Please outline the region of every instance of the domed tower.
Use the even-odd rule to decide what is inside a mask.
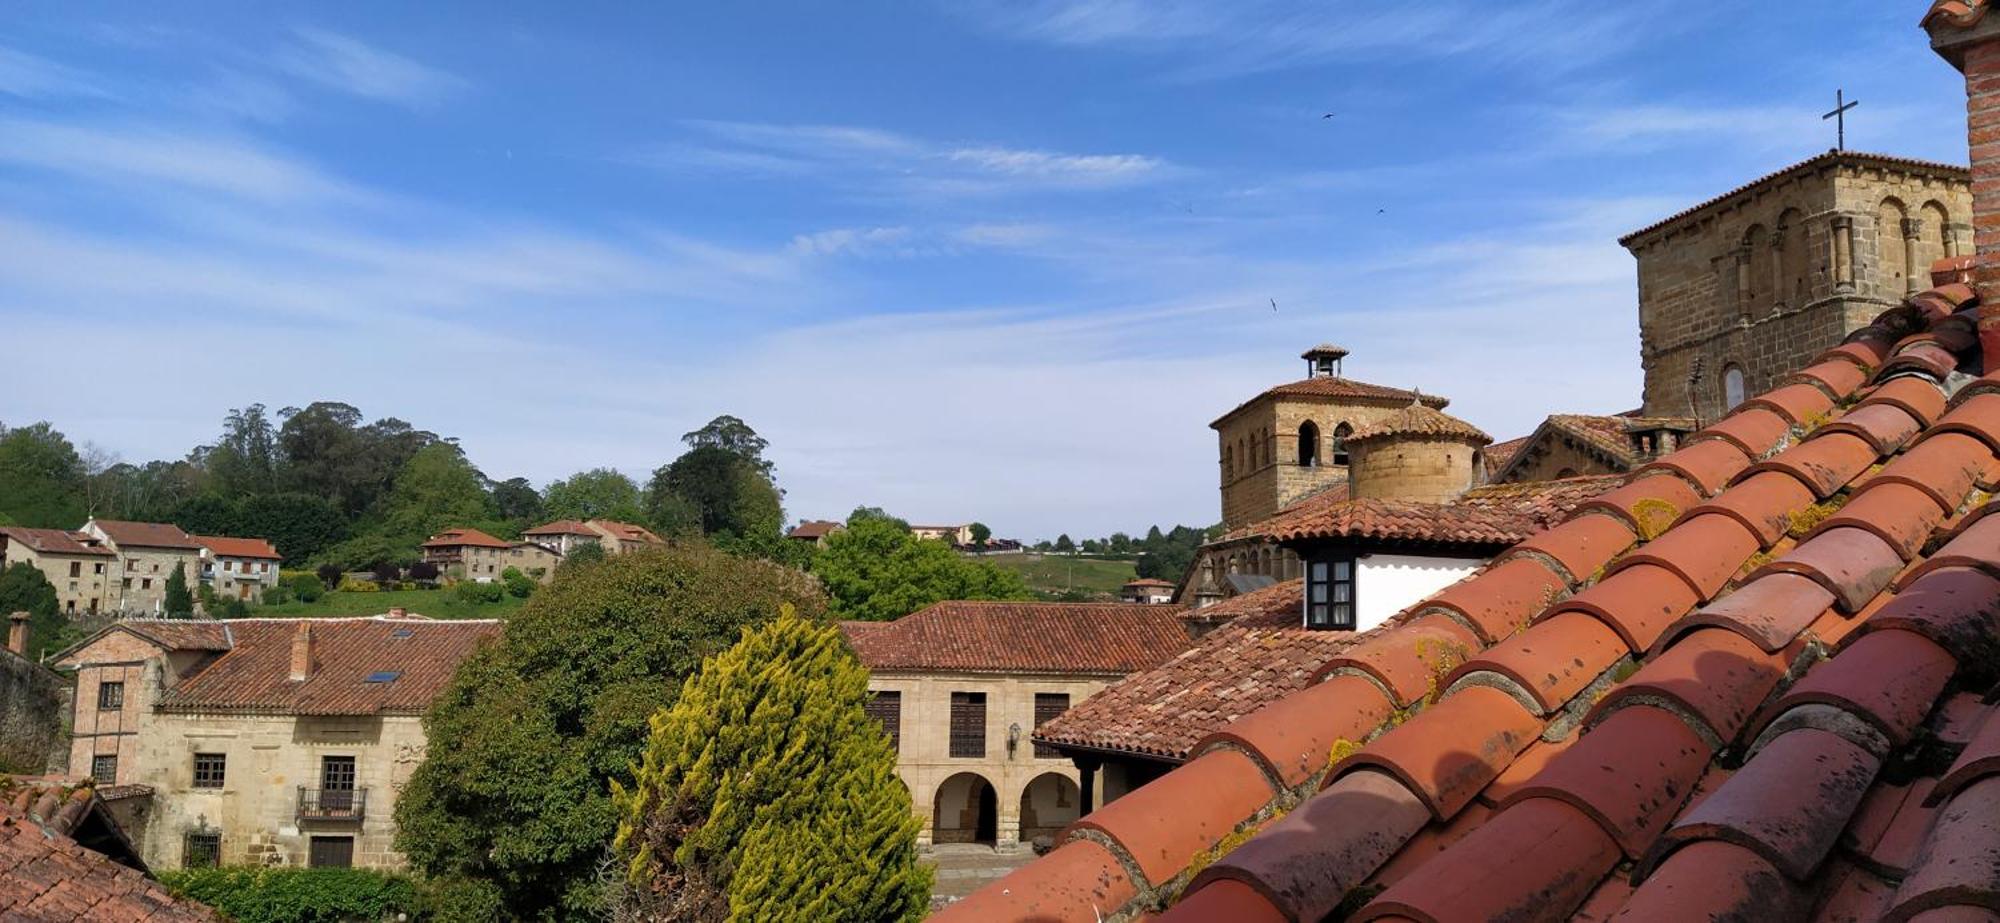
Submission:
[[[1354,431],[1346,440],[1352,456],[1350,472],[1350,496],[1359,499],[1376,498],[1438,503],[1451,501],[1475,484],[1477,450],[1491,443],[1491,437],[1471,424],[1415,400],[1405,408]]]

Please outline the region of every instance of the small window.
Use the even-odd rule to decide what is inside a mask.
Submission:
[[[986,753],[986,694],[982,692],[952,692],[950,698],[949,756],[956,758],[983,758]]]
[[[116,784],[118,759],[116,755],[97,755],[92,757],[91,770],[92,779],[99,784]]]
[[[100,575],[105,572],[105,566],[102,562],[94,564],[94,573]]]
[[[1319,460],[1319,430],[1316,424],[1309,421],[1300,424],[1297,435],[1297,464],[1301,467],[1316,467]]]
[[[1034,701],[1034,724],[1037,731],[1043,725],[1061,715],[1069,706],[1070,696],[1065,693],[1036,693]],[[1039,758],[1060,758],[1062,753],[1054,747],[1038,742],[1034,746],[1034,757]]]
[[[1332,464],[1339,466],[1346,466],[1350,464],[1349,455],[1346,445],[1346,441],[1353,431],[1353,427],[1346,423],[1341,423],[1335,427],[1332,439]]]
[[[1356,630],[1354,599],[1354,563],[1351,557],[1314,559],[1308,566],[1305,606],[1305,628],[1318,630]]]
[[[71,562],[69,566],[69,577],[77,577],[81,576],[81,562]]]
[[[873,693],[864,707],[869,717],[880,722],[892,745],[892,749],[900,753],[900,710],[901,704],[899,691],[881,691]]]
[[[1726,368],[1724,374],[1724,396],[1725,410],[1731,410],[1744,401],[1745,397],[1745,378],[1741,368],[1733,365]]]
[[[218,753],[195,753],[193,759],[193,788],[222,788],[225,780],[226,755]]]
[[[117,710],[122,709],[124,701],[124,685],[122,681],[108,681],[99,683],[98,690],[98,710]]]
[[[213,868],[220,865],[221,845],[221,836],[219,832],[190,832],[185,836],[183,867],[188,868]]]
[[[152,582],[151,578],[142,578],[141,583],[141,589],[150,589],[152,586]]]
[[[393,682],[400,678],[402,671],[377,671],[368,675],[364,681],[367,683],[386,683]]]

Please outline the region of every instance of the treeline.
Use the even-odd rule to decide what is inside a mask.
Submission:
[[[1192,561],[1201,545],[1217,536],[1221,531],[1219,524],[1206,529],[1177,525],[1165,532],[1155,524],[1144,537],[1135,539],[1127,533],[1115,532],[1106,538],[1075,541],[1066,532],[1053,540],[1044,540],[1033,545],[1036,551],[1136,557],[1135,565],[1138,577],[1171,580],[1178,580]]]
[[[779,535],[784,516],[765,441],[740,419],[724,415],[682,438],[688,450],[656,469],[645,485],[609,467],[583,471],[538,490],[522,476],[496,480],[474,466],[455,441],[390,416],[369,422],[358,408],[336,401],[270,412],[261,403],[228,412],[215,442],[194,447],[183,459],[128,463],[95,446],[78,447],[48,422],[0,430],[0,525],[74,529],[90,517],[170,522],[194,533],[262,537],[274,542],[290,568],[329,565],[352,569],[411,564],[425,538],[449,526],[471,526],[507,539],[548,520],[606,518],[643,524],[668,537],[700,535],[729,550],[782,560],[799,556]]]

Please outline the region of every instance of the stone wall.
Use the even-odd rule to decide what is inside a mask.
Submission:
[[[1964,172],[1850,154],[1824,157],[1755,184],[1658,227],[1629,236],[1623,242],[1638,260],[1642,366],[1645,371],[1644,412],[1650,415],[1691,415],[1710,423],[1728,409],[1731,394],[1756,395],[1907,295],[1928,286],[1928,268],[1935,260],[1962,252],[1969,237],[1970,193]]]
[[[1352,494],[1355,498],[1397,499],[1424,502],[1444,502],[1455,498],[1473,486],[1475,447],[1462,441],[1415,437],[1387,437],[1369,440],[1353,447]]]
[[[1230,529],[1243,527],[1267,518],[1304,497],[1347,480],[1348,466],[1337,463],[1333,437],[1343,424],[1354,430],[1403,408],[1402,401],[1340,401],[1324,398],[1265,397],[1226,419],[1218,426],[1219,464],[1224,527]],[[1300,432],[1308,421],[1318,430],[1313,466],[1300,466]]]
[[[60,771],[67,742],[65,727],[72,691],[70,684],[63,676],[7,650],[0,649],[0,772],[35,774]]]
[[[41,571],[56,590],[59,609],[68,614],[90,613],[105,609],[116,596],[108,572],[113,568],[113,558],[99,555],[76,555],[42,554],[23,544],[0,538],[0,567],[25,562]]]

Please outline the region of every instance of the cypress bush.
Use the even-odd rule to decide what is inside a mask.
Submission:
[[[614,801],[621,819],[615,848],[626,875],[620,911],[645,920],[726,919],[733,921],[915,921],[925,915],[932,873],[916,861],[916,837],[921,825],[895,772],[896,756],[882,727],[865,713],[867,671],[847,649],[836,628],[809,623],[786,606],[778,620],[746,631],[734,647],[710,659],[685,683],[675,704],[654,714],[643,759],[630,790],[614,782]]]

